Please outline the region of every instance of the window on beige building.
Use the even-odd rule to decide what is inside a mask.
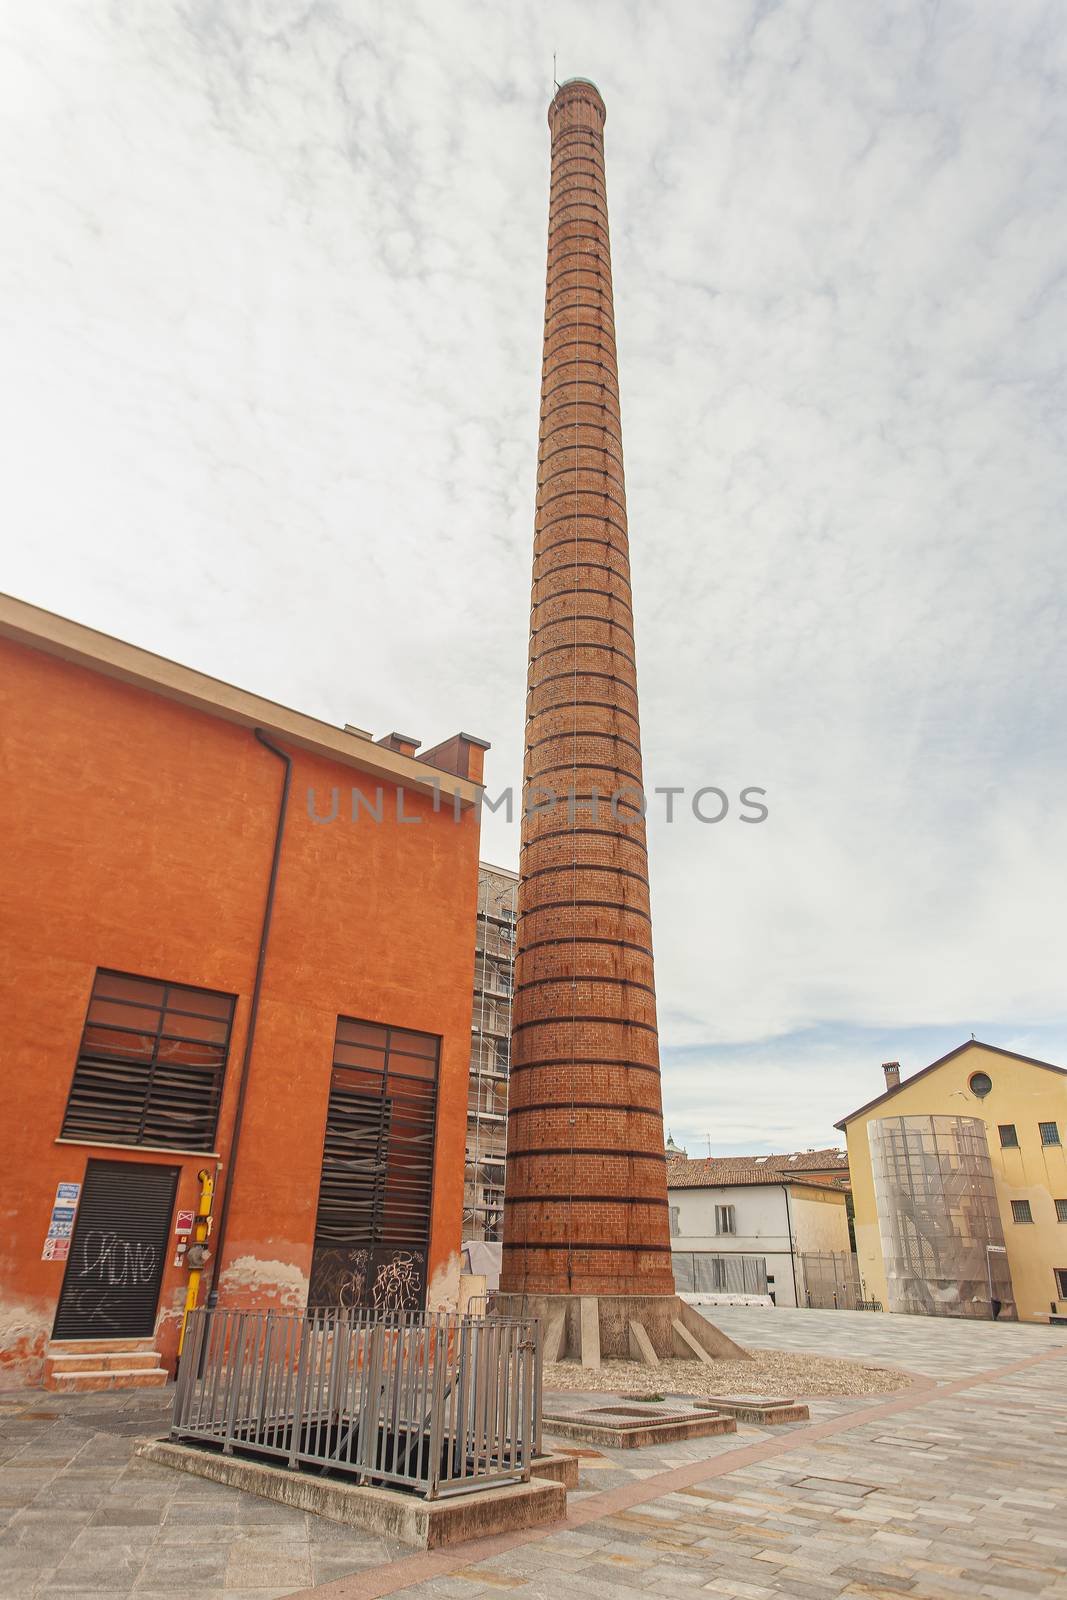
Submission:
[[[1033,1219],[1029,1200],[1013,1200],[1011,1204],[1014,1223],[1032,1223]]]

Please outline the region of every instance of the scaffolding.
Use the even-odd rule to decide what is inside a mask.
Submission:
[[[872,1119],[868,1125],[875,1192],[890,1311],[966,1318],[1015,1317],[1012,1287],[985,1126],[980,1119],[962,1116],[912,1116]]]
[[[518,874],[508,870],[480,863],[479,878],[464,1195],[463,1242],[498,1242],[502,1234],[513,977]]]

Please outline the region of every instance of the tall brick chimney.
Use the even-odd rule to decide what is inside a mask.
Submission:
[[[617,1355],[634,1354],[635,1320],[665,1355],[673,1351],[671,1320],[676,1308],[671,1258],[645,832],[641,803],[643,785],[604,163],[605,104],[593,83],[575,78],[560,86],[548,110],[552,161],[530,644],[501,1292],[546,1300],[547,1355],[579,1347],[586,1364],[597,1365],[601,1341]],[[656,1297],[655,1328],[644,1313],[646,1297]],[[613,1297],[615,1312],[605,1317],[603,1297]]]

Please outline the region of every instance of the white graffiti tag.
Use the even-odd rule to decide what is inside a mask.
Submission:
[[[372,1302],[375,1310],[391,1314],[409,1309],[417,1304],[421,1280],[419,1265],[413,1255],[406,1251],[398,1251],[391,1260],[379,1265],[372,1291]]]
[[[158,1255],[156,1246],[135,1240],[120,1239],[114,1232],[94,1230],[87,1233],[82,1248],[82,1265],[78,1277],[115,1287],[150,1283],[154,1277]]]

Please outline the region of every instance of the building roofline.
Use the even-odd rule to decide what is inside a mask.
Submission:
[[[237,725],[265,730],[304,750],[327,757],[382,781],[421,792],[457,795],[463,808],[476,804],[483,785],[444,771],[423,760],[388,749],[361,732],[343,730],[141,648],[8,595],[0,594],[0,636]]]
[[[768,1188],[773,1187],[789,1188],[802,1187],[825,1193],[845,1194],[845,1187],[809,1178],[777,1175],[771,1179],[743,1178],[710,1178],[705,1182],[672,1185],[669,1165],[667,1175],[667,1189],[675,1191],[748,1187]]]
[[[502,867],[485,860],[479,860],[479,870],[489,871],[506,877],[515,881],[519,881],[519,875],[518,871],[513,869]]]
[[[893,1087],[886,1090],[833,1125],[843,1132],[848,1123],[882,1103],[892,1099],[903,1090],[972,1047],[977,1047],[984,1050],[1067,1076],[1067,1069],[1045,1061],[971,1038]]]

